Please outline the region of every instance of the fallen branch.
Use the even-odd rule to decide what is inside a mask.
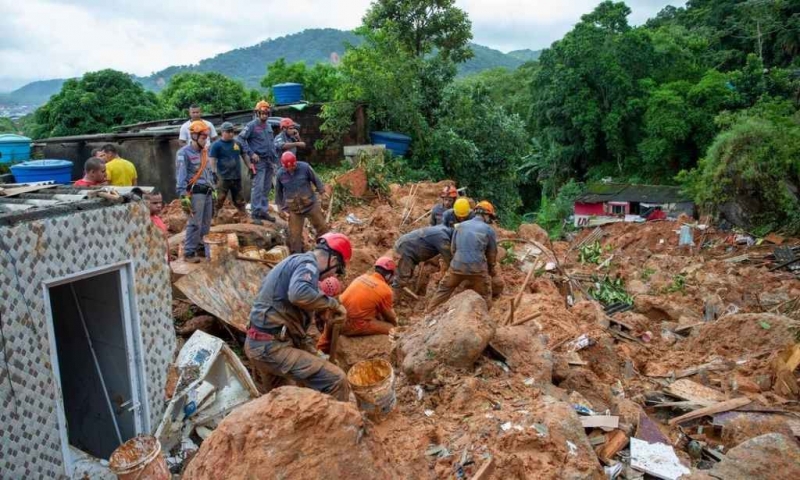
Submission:
[[[412,297],[417,300],[420,300],[420,297],[412,291],[407,287],[403,287],[403,291]]]
[[[510,323],[513,318],[513,308],[518,305],[530,279],[533,275],[537,269],[539,263],[538,259],[532,266],[521,286],[517,294],[512,301],[512,309],[507,317],[504,322],[506,325]]]
[[[524,324],[532,320],[539,318],[542,314],[541,312],[537,312],[512,323],[512,326],[516,326]]]
[[[333,205],[335,194],[335,183],[333,183],[331,191],[331,195],[326,215],[326,224],[330,223],[331,218]]]

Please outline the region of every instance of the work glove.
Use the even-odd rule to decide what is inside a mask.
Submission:
[[[212,197],[214,201],[217,201],[218,199],[218,192],[215,188],[213,191],[212,189]]]
[[[335,305],[331,309],[334,313],[334,319],[338,318],[342,319],[346,318],[347,313],[347,309],[344,306],[344,305],[339,302],[334,300],[336,302]]]
[[[182,195],[180,198],[180,202],[182,210],[187,214],[191,214],[192,209],[191,198],[189,195]]]

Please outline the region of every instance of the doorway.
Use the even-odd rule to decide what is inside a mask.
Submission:
[[[68,470],[73,462],[68,445],[99,459],[108,459],[113,451],[123,442],[146,430],[146,398],[142,387],[144,378],[141,360],[140,333],[136,322],[132,321],[132,294],[128,289],[130,268],[118,267],[109,271],[99,271],[52,282],[45,288],[49,310],[49,323],[51,355],[60,393],[58,397],[62,445]]]

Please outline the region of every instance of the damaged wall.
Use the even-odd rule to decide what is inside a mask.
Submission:
[[[143,375],[150,411],[150,426],[153,431],[160,422],[165,406],[163,399],[167,370],[172,360],[175,343],[171,314],[171,293],[168,268],[164,261],[164,241],[150,221],[148,211],[144,203],[132,203],[64,214],[34,221],[20,221],[12,226],[0,228],[0,285],[2,289],[0,308],[2,339],[0,359],[0,472],[7,478],[62,478],[65,474],[57,413],[57,383],[52,369],[44,282],[123,262],[132,262],[135,295],[131,319],[138,324],[141,335],[145,371]]]

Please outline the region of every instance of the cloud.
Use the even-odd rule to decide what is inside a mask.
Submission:
[[[295,0],[291,2],[275,0],[239,0],[190,2],[171,0],[0,0],[0,88],[14,88],[36,79],[75,77],[89,71],[112,68],[139,75],[146,75],[172,65],[192,64],[226,51],[311,28],[327,28],[352,29],[359,25],[370,0],[345,0],[334,3],[329,0]],[[457,0],[457,5],[467,11],[472,21],[475,42],[505,51],[523,48],[543,48],[562,36],[578,21],[581,15],[592,10],[600,0],[528,0]],[[632,22],[640,23],[666,5],[685,3],[665,0],[633,0],[628,2],[633,10]]]

